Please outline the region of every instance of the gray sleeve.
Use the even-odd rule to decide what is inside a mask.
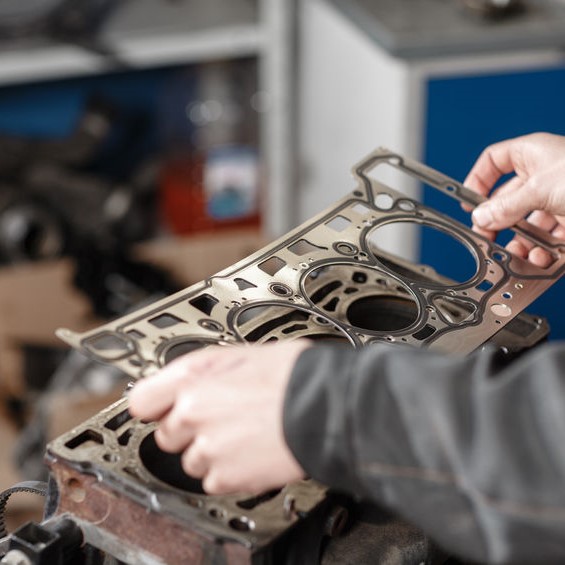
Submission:
[[[565,344],[544,345],[501,370],[495,352],[484,351],[462,359],[411,348],[382,345],[357,350],[325,345],[304,351],[294,369],[285,399],[284,426],[286,439],[293,453],[310,476],[333,487],[369,499],[386,506],[420,527],[445,548],[474,560],[493,562],[565,562]]]

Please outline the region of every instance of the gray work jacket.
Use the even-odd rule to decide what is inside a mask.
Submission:
[[[484,350],[463,359],[414,348],[383,345],[368,346],[360,351],[333,345],[318,345],[302,353],[294,369],[285,397],[284,430],[288,445],[307,473],[325,484],[383,505],[420,527],[444,548],[470,560],[493,563],[565,563],[565,342],[539,347],[501,369],[494,351]]]

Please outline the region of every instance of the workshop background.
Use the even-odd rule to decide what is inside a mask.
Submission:
[[[461,181],[486,144],[537,130],[565,134],[565,2],[558,0],[493,2],[473,0],[28,0],[24,2],[2,0],[0,4],[0,405],[0,490],[24,478],[45,478],[42,456],[45,443],[122,395],[124,377],[70,353],[53,334],[59,326],[81,331],[198,281],[245,256],[351,191],[350,167],[379,145],[420,160]],[[384,249],[431,266],[439,273],[463,282],[475,266],[472,256],[438,230],[413,228],[393,234]],[[554,315],[564,302],[563,283],[558,283],[527,311],[550,319],[551,339],[565,338],[565,319]],[[458,206],[407,178],[394,178],[395,186],[470,223]],[[22,496],[10,504],[10,527],[37,512],[43,502]]]

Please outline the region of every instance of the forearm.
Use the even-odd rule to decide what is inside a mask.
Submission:
[[[480,561],[532,561],[540,549],[562,559],[565,555],[565,530],[565,463],[562,446],[565,435],[565,375],[559,369],[565,366],[565,346],[546,347],[498,373],[492,353],[484,352],[461,360],[414,349],[382,346],[357,351],[320,346],[304,352],[295,367],[285,402],[285,434],[292,451],[306,471],[314,478],[389,506],[421,527],[446,546]]]

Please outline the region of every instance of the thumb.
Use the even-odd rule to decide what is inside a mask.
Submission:
[[[475,208],[472,214],[472,218],[474,225],[482,229],[495,230],[500,230],[514,225],[526,216],[531,211],[538,208],[537,198],[535,192],[529,191],[526,183],[516,190],[494,194],[490,199],[484,202]]]

